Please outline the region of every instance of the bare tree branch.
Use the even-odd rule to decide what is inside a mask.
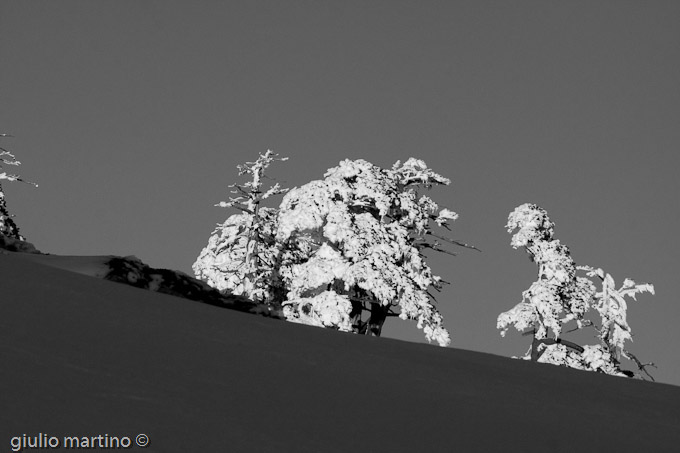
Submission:
[[[638,367],[638,369],[645,373],[654,383],[655,379],[647,372],[646,367],[649,366],[656,368],[658,367],[653,363],[651,362],[645,364],[641,363],[641,362],[636,356],[624,349],[622,352],[623,352],[624,356],[635,362]]]
[[[427,230],[426,234],[427,234],[455,245],[476,250],[480,252],[481,252],[481,250],[474,246],[458,241],[454,239],[438,235]]]

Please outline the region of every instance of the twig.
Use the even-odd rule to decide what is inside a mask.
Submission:
[[[563,333],[569,333],[580,330],[587,327],[591,327],[593,326],[593,322],[590,320],[584,320],[581,326],[582,327],[575,327],[572,329],[565,332]]]
[[[452,244],[467,248],[473,249],[478,251],[481,252],[481,250],[474,246],[458,241],[454,239],[438,235],[429,231],[425,233],[433,236],[439,239],[443,240]]]
[[[638,369],[645,373],[654,383],[655,379],[647,372],[646,368],[647,366],[651,366],[655,368],[657,368],[657,367],[653,362],[645,363],[647,364],[642,364],[641,362],[636,356],[624,349],[623,352],[625,356],[635,362],[638,367]]]

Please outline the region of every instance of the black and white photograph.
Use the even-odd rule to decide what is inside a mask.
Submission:
[[[674,291],[680,279],[680,4],[672,0],[288,0],[0,0],[0,451],[35,452],[63,450],[177,452],[676,452],[680,446],[680,301]]]

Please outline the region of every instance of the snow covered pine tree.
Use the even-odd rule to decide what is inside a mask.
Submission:
[[[654,364],[643,364],[632,354],[625,349],[624,342],[632,339],[630,327],[626,320],[627,305],[624,296],[635,297],[637,293],[648,292],[654,294],[654,286],[647,284],[638,284],[627,278],[620,289],[615,289],[613,278],[600,269],[575,265],[566,246],[554,238],[554,223],[550,221],[546,211],[536,205],[527,203],[518,207],[510,214],[506,227],[510,233],[516,230],[511,242],[513,248],[524,247],[539,268],[538,279],[523,294],[523,300],[512,309],[499,315],[497,325],[503,337],[511,324],[519,331],[529,329],[525,334],[533,335],[532,344],[524,359],[615,375],[630,376],[635,374],[620,368],[622,356],[636,363],[639,370],[651,377],[644,368]],[[570,321],[576,322],[575,330],[593,326],[598,333],[600,344],[581,346],[560,337],[563,326]],[[592,307],[598,312],[601,319],[599,325],[586,318],[586,314]],[[602,291],[597,292],[595,285],[588,277],[598,276],[602,283]],[[578,270],[585,271],[587,277],[576,276]]]
[[[19,242],[25,242],[25,238],[19,233],[19,229],[13,220],[13,216],[9,212],[7,208],[4,192],[0,182],[0,233],[3,243],[3,248],[17,249],[19,251],[24,251],[23,248],[28,247],[29,251],[35,248],[27,243],[23,246],[19,245]],[[14,155],[4,148],[0,147],[0,169],[4,170],[3,165],[19,166],[21,164]],[[0,180],[18,181],[33,185],[37,187],[37,184],[23,180],[19,176],[2,171],[0,174]],[[11,135],[2,133],[0,137],[11,137]]]
[[[432,273],[421,252],[425,248],[446,252],[437,240],[471,248],[475,247],[432,233],[430,222],[448,229],[448,222],[456,219],[458,215],[447,209],[441,209],[427,196],[418,197],[417,188],[451,183],[428,168],[423,161],[411,158],[403,164],[398,162],[388,171],[363,160],[346,160],[326,172],[324,180],[313,181],[286,194],[278,210],[268,210],[262,222],[264,267],[261,281],[270,282],[262,288],[270,304],[283,307],[285,317],[289,321],[369,335],[380,335],[385,319],[390,316],[416,320],[428,340],[446,346],[451,341],[442,324],[442,317],[432,303],[429,286],[439,290],[443,281]],[[223,282],[223,288],[242,290],[236,273],[246,262],[243,240],[223,239],[242,237],[247,234],[250,212],[243,219],[233,216],[215,232],[194,266],[197,277],[210,282]]]
[[[209,239],[209,243],[202,251],[192,267],[197,279],[202,280],[220,291],[245,296],[256,302],[265,303],[276,309],[280,298],[276,262],[279,252],[275,239],[277,210],[261,206],[262,201],[274,195],[285,193],[288,189],[282,189],[277,183],[266,191],[262,192],[265,171],[274,160],[284,161],[289,158],[280,158],[270,150],[253,162],[238,166],[239,175],[249,174],[253,179],[242,185],[234,184],[229,186],[237,197],[230,197],[228,202],[220,202],[215,206],[226,207],[233,207],[243,212],[231,216],[216,228]]]

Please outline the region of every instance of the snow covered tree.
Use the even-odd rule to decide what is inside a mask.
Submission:
[[[197,277],[224,292],[228,291],[270,304],[275,309],[281,308],[289,321],[369,335],[380,335],[385,319],[390,316],[416,320],[428,340],[444,346],[450,343],[449,335],[442,325],[442,317],[433,304],[430,287],[439,290],[444,282],[426,265],[423,250],[430,249],[451,253],[441,248],[440,241],[471,248],[475,248],[434,233],[431,223],[448,229],[448,222],[459,217],[454,212],[441,208],[427,196],[418,196],[417,190],[451,182],[435,173],[421,161],[413,158],[404,163],[397,162],[392,169],[383,169],[363,160],[345,160],[325,174],[325,179],[308,183],[287,193],[278,210],[259,206],[259,201],[282,191],[277,184],[260,197],[262,173],[274,158],[269,152],[256,161],[240,168],[241,172],[253,175],[253,182],[236,188],[241,197],[219,205],[242,209],[242,214],[234,215],[216,229],[193,267]]]
[[[520,331],[533,335],[532,344],[524,359],[617,375],[631,375],[620,367],[620,360],[622,356],[635,362],[639,370],[646,373],[645,367],[652,364],[643,364],[624,348],[624,341],[633,339],[626,318],[627,305],[623,297],[628,296],[635,298],[636,293],[647,292],[654,294],[654,286],[647,284],[638,284],[627,278],[620,289],[615,289],[613,278],[600,269],[575,265],[568,248],[554,238],[554,223],[550,221],[546,211],[536,205],[527,203],[518,207],[510,214],[506,227],[510,233],[516,231],[510,244],[515,248],[524,247],[539,268],[538,279],[523,294],[523,300],[512,309],[499,315],[497,325],[503,337],[511,325]],[[575,330],[593,326],[597,331],[600,344],[582,346],[561,337],[563,326],[572,321],[576,324]],[[593,308],[600,316],[599,324],[587,319],[586,315]],[[602,282],[602,291],[597,292],[595,284],[587,277],[599,277]],[[587,276],[577,276],[577,271],[584,271]]]
[[[461,246],[470,246],[431,232],[431,222],[448,229],[448,223],[459,216],[448,209],[442,209],[428,196],[418,196],[417,189],[450,184],[449,180],[433,172],[423,161],[412,158],[404,163],[398,162],[388,171],[363,160],[343,160],[338,166],[327,171],[324,180],[313,181],[286,194],[280,207],[276,240],[281,244],[280,274],[288,291],[283,311],[288,320],[363,334],[380,335],[385,319],[390,316],[416,320],[428,341],[435,341],[444,347],[450,343],[449,334],[443,326],[442,316],[432,303],[433,297],[427,290],[431,287],[439,290],[443,282],[426,263],[422,252],[425,247],[444,252],[437,239]]]
[[[616,289],[613,277],[601,269],[597,269],[587,266],[579,266],[578,269],[585,271],[589,277],[599,277],[603,289],[594,295],[593,304],[601,319],[600,326],[592,325],[597,331],[602,345],[605,352],[611,356],[611,361],[618,366],[622,356],[634,362],[640,370],[646,373],[645,366],[654,364],[643,364],[631,353],[625,347],[625,340],[632,340],[632,333],[627,321],[627,303],[624,297],[632,297],[635,301],[637,294],[647,292],[655,294],[653,285],[645,283],[639,284],[627,277],[620,288]]]
[[[10,214],[7,208],[4,192],[0,182],[0,235],[4,236],[11,239],[25,242],[25,238],[19,233],[19,229],[13,220],[14,216]],[[0,170],[4,170],[0,174],[0,181],[4,180],[11,181],[18,181],[33,185],[37,187],[37,184],[23,180],[20,176],[13,174],[8,174],[3,167],[5,165],[18,166],[21,164],[12,153],[4,148],[0,147]],[[11,135],[2,133],[0,137],[11,137]]]
[[[244,296],[259,302],[273,302],[276,298],[277,278],[275,261],[278,255],[278,249],[275,242],[277,210],[261,206],[261,202],[274,195],[285,193],[288,189],[283,189],[276,183],[263,192],[265,171],[275,160],[286,161],[269,150],[254,162],[238,165],[239,175],[250,175],[252,179],[243,185],[233,184],[231,193],[237,195],[219,203],[215,206],[235,208],[243,212],[231,216],[214,230],[207,245],[202,251],[193,266],[196,277],[221,291]]]

